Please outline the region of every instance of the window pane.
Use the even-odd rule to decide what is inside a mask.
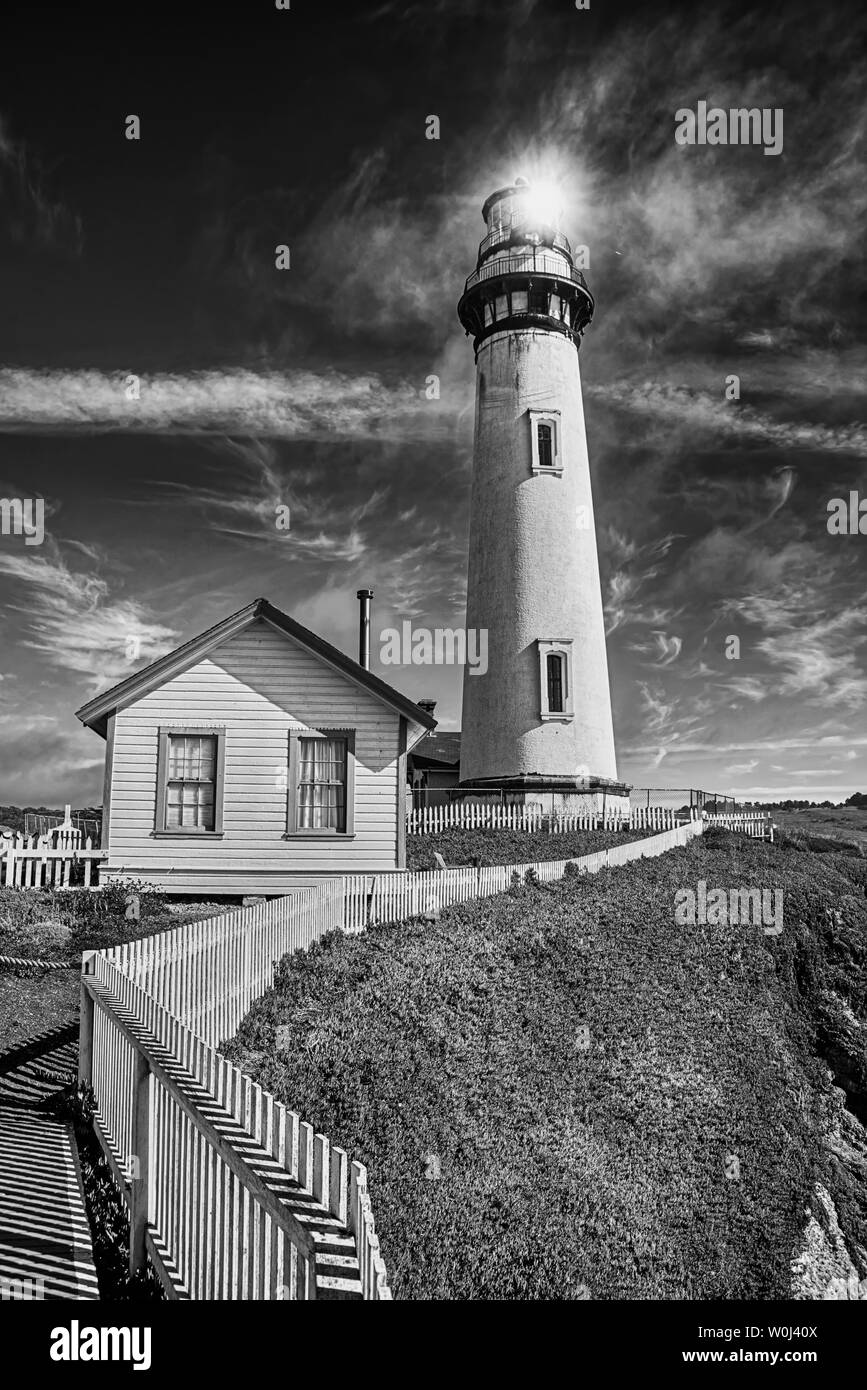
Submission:
[[[199,736],[173,735],[169,737],[169,777],[173,779],[186,780],[213,780],[216,755],[216,735]]]
[[[548,708],[550,712],[563,712],[564,708],[563,699],[563,663],[564,659],[561,654],[552,653],[547,655]]]
[[[538,423],[537,430],[538,458],[541,467],[553,467],[553,433],[552,426],[548,424]]]
[[[345,830],[346,779],[347,765],[347,740],[339,738],[299,739],[297,806],[296,824],[299,829],[328,829],[338,831]]]
[[[169,735],[168,742],[166,801],[166,828],[190,828],[211,830],[215,828],[215,795],[217,735]]]

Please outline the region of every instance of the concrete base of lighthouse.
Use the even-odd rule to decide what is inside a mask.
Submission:
[[[570,778],[528,774],[515,777],[476,779],[471,783],[458,783],[460,798],[470,804],[503,804],[513,806],[538,806],[543,814],[586,814],[629,817],[630,811],[630,786],[624,783],[600,777]]]

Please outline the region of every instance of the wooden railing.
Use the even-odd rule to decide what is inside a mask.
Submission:
[[[80,834],[74,832],[26,838],[19,834],[13,839],[0,839],[0,886],[27,888],[66,888],[71,886],[74,865],[83,864],[83,887],[93,887],[95,866],[106,857],[104,851],[94,847],[91,838],[87,838],[82,847]]]
[[[336,878],[278,899],[85,956],[82,976],[79,1078],[93,1086],[97,1103],[96,1132],[130,1212],[130,1269],[140,1270],[149,1256],[170,1299],[391,1298],[367,1189],[367,1171],[220,1055],[219,1044],[235,1032],[254,1000],[271,987],[275,964],[289,951],[305,949],[332,929],[359,932],[369,925],[433,915],[450,904],[505,891],[517,877],[549,882],[562,877],[570,864],[587,873],[684,845],[706,825],[696,819],[647,839],[632,841],[575,859],[396,875],[356,875]]]

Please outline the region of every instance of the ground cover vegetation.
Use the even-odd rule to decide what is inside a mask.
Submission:
[[[438,868],[434,852],[439,852],[448,867],[474,865],[521,864],[578,857],[633,840],[647,838],[652,831],[576,831],[561,833],[535,832],[480,828],[448,830],[437,834],[407,836],[407,868],[411,870],[425,870]]]
[[[520,884],[504,894],[455,906],[429,924],[417,920],[352,936],[335,935],[279,963],[274,988],[255,1004],[226,1051],[258,1081],[369,1167],[374,1211],[392,1286],[401,1298],[785,1298],[791,1296],[791,1262],[803,1239],[806,1206],[818,1182],[831,1193],[848,1248],[867,1263],[867,1188],[863,1129],[867,1000],[867,859],[834,843],[822,854],[711,830],[687,847],[592,876],[570,875],[554,885]],[[675,893],[701,880],[709,886],[784,889],[784,930],[773,937],[754,924],[675,926]]]

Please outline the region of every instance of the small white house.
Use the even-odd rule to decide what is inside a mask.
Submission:
[[[164,891],[199,895],[280,894],[299,884],[334,873],[395,872],[405,869],[406,755],[436,723],[430,714],[353,660],[261,598],[80,708],[76,717],[106,740],[102,848],[108,852],[101,877],[142,880]]]

